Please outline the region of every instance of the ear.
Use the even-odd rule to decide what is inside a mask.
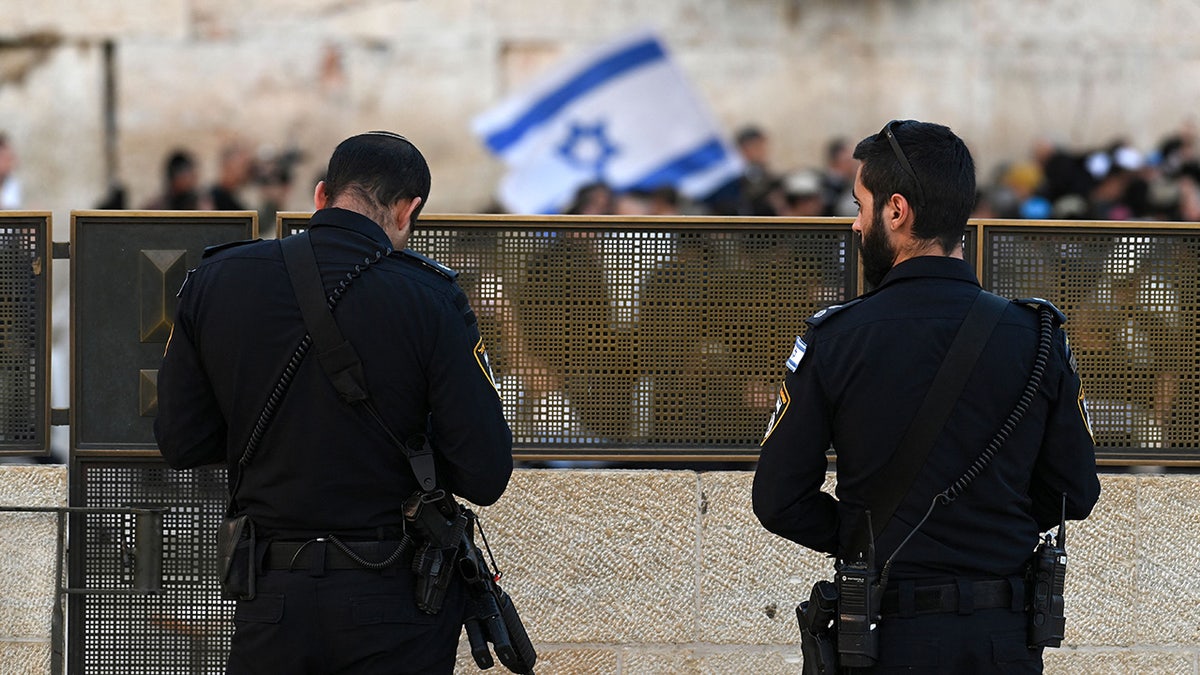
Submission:
[[[906,227],[910,227],[914,216],[911,206],[906,197],[899,193],[893,193],[887,202],[884,207],[884,216],[890,230],[894,231],[898,231]]]
[[[393,212],[397,229],[402,231],[411,227],[413,215],[422,203],[422,197],[416,197],[410,200],[398,202],[394,207]]]
[[[314,190],[314,205],[317,210],[324,209],[328,201],[328,197],[325,188],[325,181],[319,181]]]

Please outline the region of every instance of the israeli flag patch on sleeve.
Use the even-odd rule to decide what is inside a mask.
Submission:
[[[807,350],[807,345],[801,337],[797,337],[795,343],[793,351],[786,362],[786,367],[794,373]]]

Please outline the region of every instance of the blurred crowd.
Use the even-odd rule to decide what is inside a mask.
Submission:
[[[976,216],[996,218],[1179,221],[1200,221],[1200,153],[1195,125],[1187,124],[1178,131],[1167,135],[1152,149],[1140,149],[1125,139],[1116,139],[1100,148],[1071,148],[1047,138],[1038,139],[1032,147],[1027,160],[999,166],[981,193]]]
[[[1200,221],[1200,159],[1196,125],[1189,123],[1163,137],[1153,148],[1140,148],[1122,137],[1097,147],[1073,147],[1050,138],[1035,139],[1025,159],[1001,164],[981,177],[976,218],[1189,221]],[[651,191],[618,193],[599,182],[580,187],[565,214],[784,216],[852,216],[856,213],[851,193],[857,162],[851,157],[856,139],[836,138],[828,140],[819,159],[780,171],[774,162],[770,135],[752,124],[738,130],[732,140],[745,165],[743,175],[702,200],[687,200],[670,186]],[[257,148],[243,140],[233,140],[219,149],[214,180],[204,184],[197,155],[183,146],[172,150],[163,158],[159,193],[144,203],[129,203],[124,188],[116,187],[96,206],[111,209],[143,209],[258,210],[263,231],[269,237],[277,211],[286,207],[302,152],[297,148]],[[0,131],[0,209],[24,208],[17,168],[17,153],[10,139]],[[503,210],[494,204],[481,210],[495,212]]]
[[[1048,138],[1036,139],[1026,159],[1000,164],[990,175],[981,177],[975,218],[1177,221],[1200,221],[1200,156],[1195,125],[1188,124],[1168,135],[1151,149],[1140,149],[1124,139],[1116,139],[1101,147],[1071,147]],[[855,216],[851,190],[858,162],[852,158],[854,141],[840,137],[828,141],[820,165],[777,172],[771,161],[770,139],[762,129],[751,126],[740,130],[733,139],[746,167],[743,175],[701,202],[685,202],[669,187],[654,192],[615,194],[599,183],[581,187],[567,213],[640,215],[691,214],[761,216]]]

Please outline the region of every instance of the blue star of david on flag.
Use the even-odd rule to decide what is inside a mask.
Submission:
[[[600,121],[590,125],[575,122],[571,124],[567,137],[557,148],[559,154],[571,165],[592,172],[598,180],[605,180],[605,168],[608,163],[619,151],[618,147],[610,141],[606,133],[605,122]]]

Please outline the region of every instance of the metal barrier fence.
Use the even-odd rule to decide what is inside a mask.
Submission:
[[[862,281],[847,219],[766,219],[466,216],[425,216],[412,238],[412,247],[456,269],[480,321],[521,459],[533,460],[752,461],[794,338],[814,310],[859,295]],[[49,242],[49,214],[0,214],[0,454],[46,455],[49,424],[70,423],[70,506],[116,508],[165,506],[162,595],[72,595],[68,609],[70,672],[119,672],[178,673],[220,672],[231,626],[232,604],[218,600],[213,578],[215,533],[225,499],[224,471],[173,472],[159,460],[152,436],[157,369],[174,311],[174,293],[207,245],[257,235],[255,213],[80,212],[73,213],[70,245]],[[1068,332],[1086,384],[1100,460],[1109,465],[1164,464],[1200,467],[1199,358],[1196,315],[1200,308],[1200,224],[973,221],[967,230],[966,254],[986,288],[1010,297],[1044,296],[1069,314]],[[132,525],[122,515],[71,514],[70,586],[100,590],[129,584],[132,572],[126,555]],[[71,404],[69,410],[50,410],[48,393],[50,256],[71,259]],[[308,214],[281,214],[278,232],[303,230]]]
[[[0,221],[0,455],[45,454],[49,449],[49,396],[48,392],[50,345],[49,319],[50,259],[48,253],[49,213],[7,213]]]

